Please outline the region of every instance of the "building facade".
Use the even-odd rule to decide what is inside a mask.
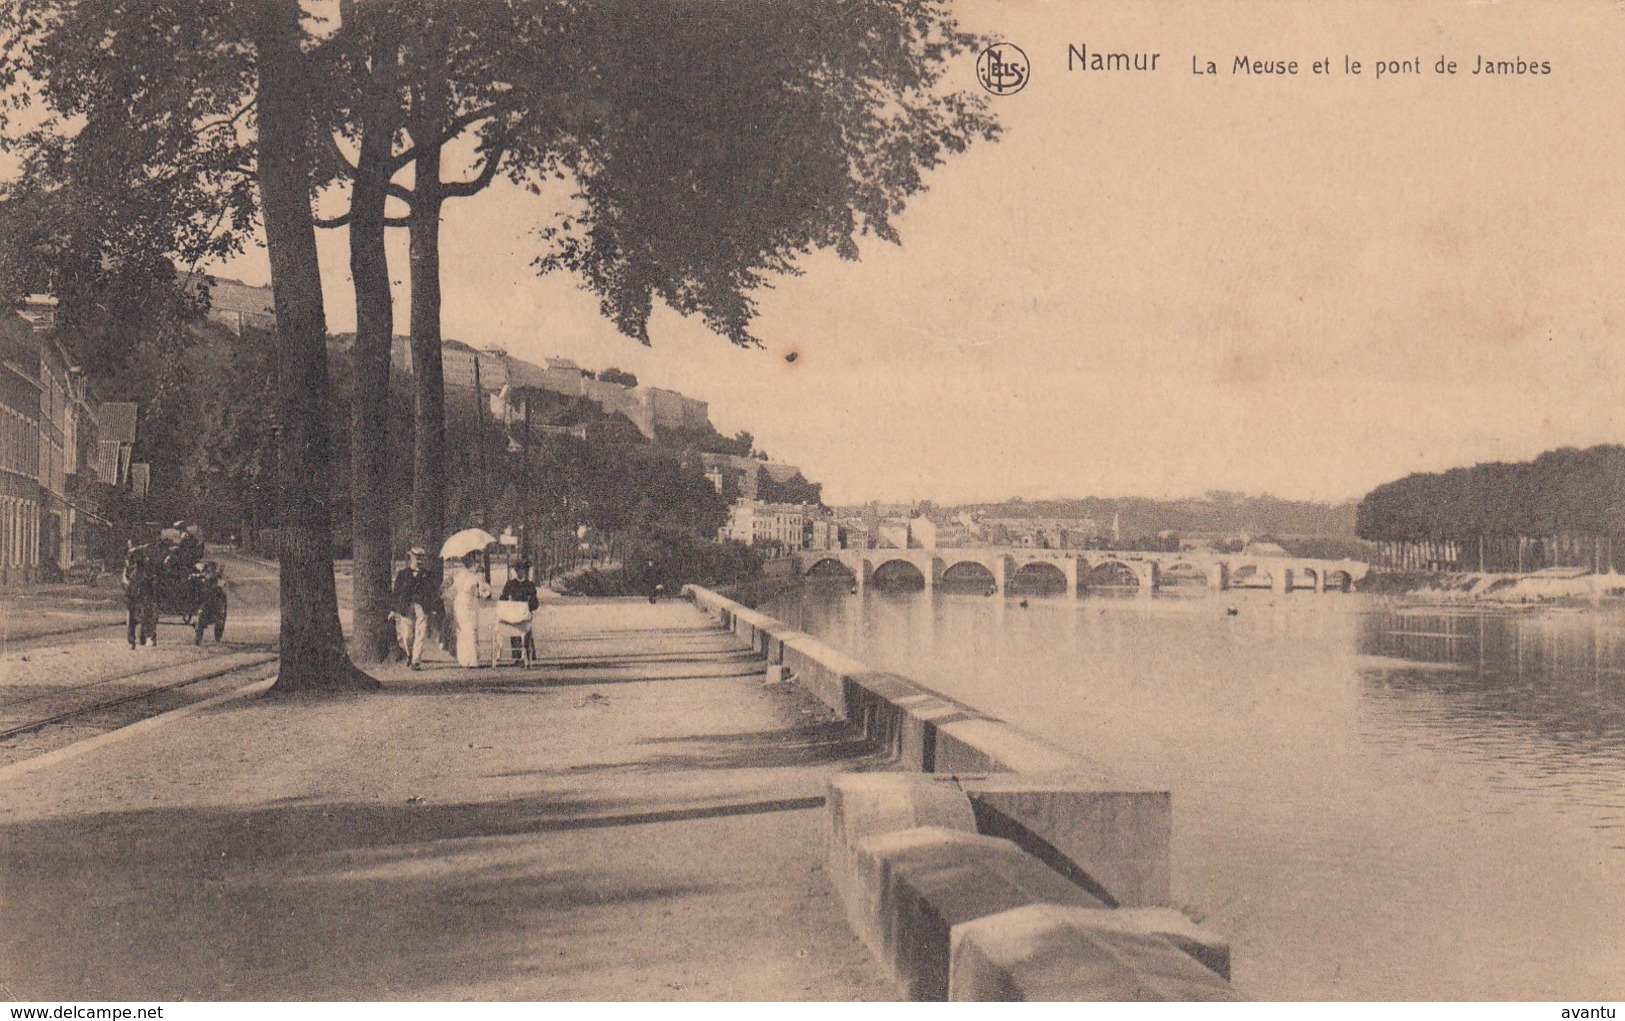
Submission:
[[[115,431],[104,441],[98,422],[98,408],[80,372],[54,334],[55,299],[35,295],[0,316],[0,582],[34,581],[93,557],[100,547],[108,524],[98,513],[98,487],[127,467],[134,429],[134,405],[114,405]],[[109,452],[114,459],[110,468],[102,463]],[[120,442],[127,430],[129,443]]]
[[[806,549],[808,524],[812,508],[802,504],[773,504],[751,499],[740,499],[731,506],[729,520],[719,533],[719,540],[730,539],[754,546],[774,546],[785,553]]]
[[[38,343],[30,323],[10,309],[0,316],[0,581],[32,580],[40,563],[39,527],[41,510],[40,461],[42,446],[40,435],[41,389],[38,373]]]

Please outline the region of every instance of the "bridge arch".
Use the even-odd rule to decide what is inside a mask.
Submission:
[[[1266,570],[1260,564],[1248,562],[1234,565],[1230,574],[1230,587],[1235,588],[1273,588],[1274,580],[1273,574]]]
[[[1085,581],[1089,588],[1139,588],[1141,583],[1139,573],[1128,564],[1117,560],[1105,560],[1093,566],[1088,572]]]
[[[1208,587],[1210,583],[1209,568],[1187,561],[1177,561],[1160,570],[1159,576],[1160,587]]]
[[[839,580],[849,583],[856,581],[856,572],[838,557],[829,556],[820,558],[808,564],[803,573],[805,577],[815,580],[825,579],[832,580]]]
[[[972,560],[965,560],[950,564],[942,573],[938,587],[951,591],[968,592],[984,592],[997,588],[997,579],[993,571],[980,561]]]
[[[1008,582],[1007,591],[1013,594],[1030,595],[1048,595],[1063,594],[1068,591],[1068,580],[1065,571],[1055,563],[1043,560],[1034,560],[1021,564],[1011,575]]]
[[[1345,570],[1335,569],[1327,572],[1325,579],[1325,591],[1330,592],[1334,591],[1345,593],[1350,592],[1353,587],[1353,578],[1351,573]]]
[[[923,572],[910,560],[898,558],[876,562],[871,577],[875,587],[905,591],[918,591],[926,588],[927,580]]]

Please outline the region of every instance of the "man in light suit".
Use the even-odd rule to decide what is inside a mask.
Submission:
[[[433,589],[433,580],[423,566],[426,550],[415,546],[408,553],[406,566],[396,576],[392,590],[391,615],[395,618],[398,642],[406,656],[412,669],[420,669],[422,653],[427,640],[429,608],[439,596]]]

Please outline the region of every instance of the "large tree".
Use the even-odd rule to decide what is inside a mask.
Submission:
[[[340,27],[320,54],[326,71],[316,80],[329,88],[323,114],[335,122],[327,130],[325,151],[333,160],[317,179],[348,177],[350,185],[347,209],[338,216],[317,221],[324,227],[347,226],[356,320],[353,350],[350,446],[353,623],[351,650],[356,662],[367,664],[385,661],[394,643],[388,621],[391,570],[393,563],[389,451],[389,388],[394,316],[386,249],[387,207],[394,175],[404,161],[396,155],[396,139],[401,127],[400,42],[404,29],[402,13],[389,5],[343,0]],[[334,132],[351,138],[358,149],[353,164],[339,147]]]
[[[328,435],[322,399],[327,387],[326,324],[311,205],[313,156],[312,119],[307,103],[310,59],[301,47],[300,9],[296,0],[251,0],[244,12],[256,57],[260,193],[278,328],[279,485],[281,505],[280,547],[281,625],[278,688],[293,689],[375,686],[377,682],[354,667],[346,655],[338,616],[332,558],[332,528],[328,505]]]
[[[413,535],[422,544],[438,544],[449,530],[446,518],[447,453],[443,363],[440,231],[445,203],[473,195],[487,189],[510,158],[513,128],[520,117],[536,117],[538,110],[523,108],[511,85],[521,67],[559,65],[559,55],[549,47],[557,32],[554,20],[568,16],[569,8],[556,3],[499,4],[450,0],[414,14],[412,38],[405,48],[406,124],[412,143],[412,186],[397,192],[409,205],[410,341],[414,382]],[[473,167],[447,166],[449,149],[467,134],[472,134]],[[547,159],[545,151],[536,150],[527,166],[534,169]]]

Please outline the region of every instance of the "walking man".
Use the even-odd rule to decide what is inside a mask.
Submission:
[[[396,576],[392,590],[391,611],[396,621],[398,643],[406,655],[411,669],[419,669],[428,631],[428,608],[432,606],[438,594],[434,592],[432,578],[422,567],[426,552],[422,547],[414,547],[407,554],[407,565]]]

